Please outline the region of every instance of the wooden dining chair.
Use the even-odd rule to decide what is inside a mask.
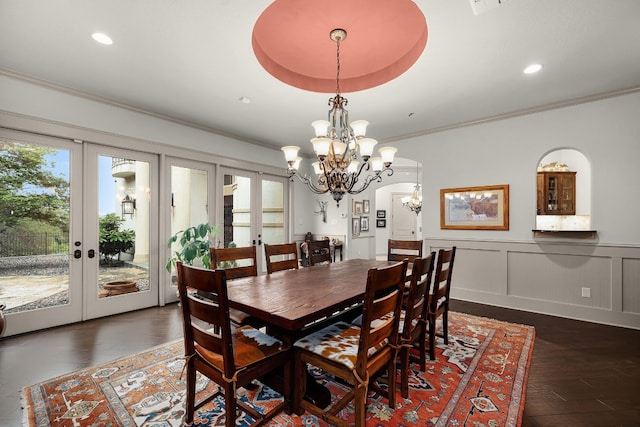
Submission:
[[[283,244],[265,244],[264,246],[267,269],[268,274],[278,271],[294,269],[298,269],[299,265],[297,247],[297,243],[285,243]]]
[[[245,277],[257,276],[256,246],[250,246],[246,247],[234,247],[220,248],[210,247],[211,269],[224,269],[226,273],[226,278],[229,280]],[[244,325],[249,324],[259,328],[264,324],[241,310],[230,308],[231,321],[236,325]]]
[[[454,245],[450,250],[442,249],[439,250],[433,284],[433,291],[429,294],[428,321],[429,347],[430,359],[435,361],[436,329],[436,322],[438,318],[442,317],[443,332],[441,336],[444,338],[444,343],[448,345],[448,322],[449,300],[453,268],[456,251],[456,247]]]
[[[317,265],[326,262],[331,263],[332,261],[330,246],[330,241],[327,239],[312,241],[307,242],[309,262],[311,266]]]
[[[213,270],[187,266],[178,261],[177,266],[178,288],[183,320],[187,391],[185,422],[192,423],[195,411],[218,396],[224,396],[226,427],[236,426],[236,408],[243,411],[256,421],[253,425],[261,424],[289,406],[291,401],[290,373],[291,349],[281,341],[250,326],[244,326],[232,329],[228,314],[229,306],[227,291],[226,272],[222,270]],[[237,398],[237,390],[251,383],[251,381],[276,370],[284,366],[283,400],[270,411],[263,414]],[[218,384],[215,393],[196,403],[196,371]],[[214,294],[218,297],[214,300],[203,298],[198,292],[189,292],[188,287],[204,294]],[[210,324],[213,328],[203,328],[203,324]]]
[[[422,250],[423,244],[422,240],[400,240],[388,239],[388,255],[387,257],[388,261],[401,261],[406,258],[408,258],[410,263],[416,258],[421,258],[423,252]]]
[[[428,302],[436,252],[432,252],[426,258],[417,258],[413,261],[408,296],[404,302],[405,306],[401,313],[401,319],[399,331],[400,337],[400,349],[399,358],[401,370],[401,394],[404,398],[408,398],[408,383],[410,363],[410,357],[414,348],[418,348],[418,358],[420,369],[423,373],[426,369],[426,341],[428,306]]]
[[[339,426],[349,425],[338,414],[350,401],[354,400],[355,426],[360,427],[365,425],[366,398],[370,387],[387,398],[389,407],[395,409],[396,371],[395,362],[397,354],[399,320],[408,261],[405,261],[387,267],[368,270],[362,315],[362,323],[360,327],[350,323],[338,322],[302,338],[294,343],[296,384],[294,394],[294,411],[299,414],[306,410],[332,424]],[[302,398],[306,388],[306,364],[315,366],[353,386],[339,401],[325,410]],[[374,378],[386,369],[388,376],[388,386],[385,391],[376,385]]]

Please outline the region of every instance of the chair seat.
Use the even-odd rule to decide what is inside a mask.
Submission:
[[[250,315],[244,312],[237,309],[231,308],[229,310],[229,316],[232,322],[236,324],[237,325],[242,325],[246,323],[251,317]]]
[[[247,367],[262,360],[266,359],[288,348],[283,342],[252,327],[248,326],[242,326],[237,329],[234,337],[235,365],[236,369]],[[212,352],[195,343],[195,349],[198,354],[210,364],[220,371],[224,372],[223,359],[221,354]]]
[[[294,343],[295,347],[320,355],[325,358],[341,364],[350,369],[354,369],[357,357],[360,334],[360,327],[344,322],[338,322],[309,335],[301,339]],[[369,348],[368,353],[369,357],[374,355],[385,347],[389,342],[387,338],[376,347]]]
[[[403,309],[400,314],[399,323],[399,334],[402,334],[406,315],[406,311]],[[372,321],[371,325],[372,329],[376,327],[376,323],[378,324],[382,323],[386,319],[391,317],[393,313],[389,313],[387,316],[383,316],[381,319]],[[356,326],[361,326],[362,320],[362,315],[357,316],[351,323]],[[417,319],[413,319],[412,323],[414,327],[417,325],[418,321]]]

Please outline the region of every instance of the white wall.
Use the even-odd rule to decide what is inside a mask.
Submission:
[[[455,244],[473,249],[458,253],[454,274],[454,296],[497,305],[640,328],[640,228],[637,217],[640,210],[640,198],[636,196],[640,179],[640,119],[640,92],[614,98],[426,135],[394,143],[404,155],[422,163],[423,204],[422,223],[423,237],[435,247]],[[0,75],[0,111],[13,115],[34,117],[52,124],[62,123],[75,129],[74,133],[107,140],[114,135],[123,135],[142,144],[157,144],[159,153],[171,145],[235,159],[236,166],[250,162],[284,172],[281,152],[224,137],[210,132],[68,94]],[[592,227],[598,231],[598,239],[591,241],[533,239],[536,213],[536,167],[543,154],[558,148],[573,148],[585,154],[591,164],[592,183],[591,202]],[[509,231],[441,230],[439,226],[439,189],[444,188],[490,185],[510,184],[510,227]],[[346,235],[347,256],[374,257],[377,250],[372,232],[360,239],[350,240],[351,198],[345,198],[338,209],[330,199],[326,225],[312,212],[318,209],[314,196],[302,184],[293,185],[292,232],[296,235],[309,231],[326,235]],[[542,273],[550,270],[562,278],[554,284],[567,290],[568,294],[549,294],[549,286]],[[414,172],[407,170],[405,176],[400,172],[384,179],[382,185],[414,181]],[[376,184],[356,198],[371,200],[371,216],[375,216],[375,191],[380,185]],[[575,295],[586,279],[594,299],[586,302]],[[498,281],[481,280],[477,268],[498,276]],[[516,249],[517,255],[512,255],[514,245],[527,244],[527,250]],[[597,270],[599,280],[593,281],[588,275]],[[174,155],[186,150],[173,148]],[[534,269],[519,268],[534,264]],[[0,126],[5,121],[0,113]]]

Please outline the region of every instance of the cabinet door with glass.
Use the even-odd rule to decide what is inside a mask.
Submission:
[[[576,194],[575,184],[576,172],[569,172],[538,172],[537,177],[537,211],[538,215],[575,215],[575,192]]]

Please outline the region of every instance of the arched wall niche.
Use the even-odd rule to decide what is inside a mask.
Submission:
[[[571,215],[536,215],[536,229],[539,230],[569,231],[578,230],[591,230],[591,165],[589,160],[584,153],[578,150],[570,148],[559,148],[547,152],[539,160],[536,170],[536,174],[543,170],[547,170],[566,165],[566,170],[576,172],[575,177],[575,214]]]

